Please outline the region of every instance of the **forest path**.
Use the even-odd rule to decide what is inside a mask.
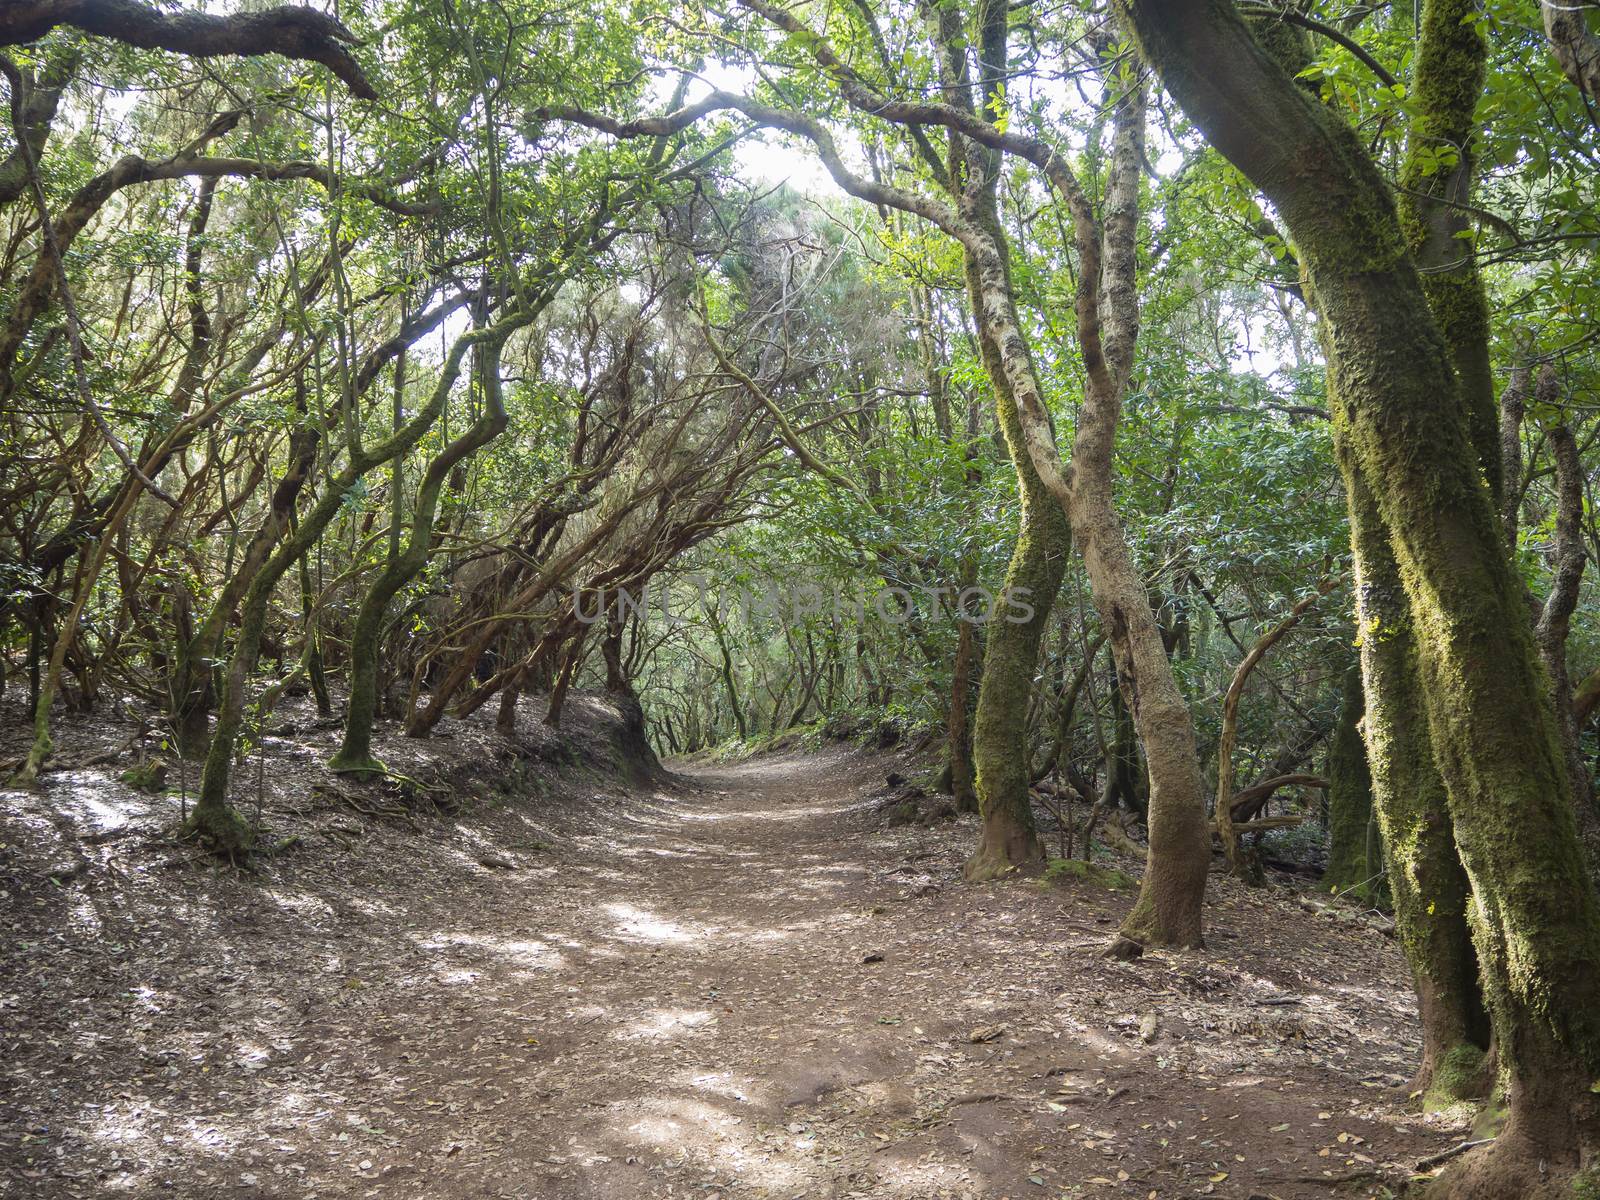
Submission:
[[[491,1077],[532,1110],[500,1105],[502,1139],[479,1127],[472,1140],[508,1173],[481,1194],[571,1198],[702,1196],[844,1197],[1325,1196],[1327,1177],[1351,1174],[1353,1194],[1377,1194],[1379,1163],[1437,1149],[1439,1132],[1415,1129],[1376,1084],[1400,1082],[1407,1022],[1363,1002],[1399,990],[1376,980],[1323,995],[1323,1007],[1346,1006],[1338,1031],[1306,1020],[1301,990],[1262,976],[1216,970],[1205,956],[1115,965],[1097,957],[1127,897],[1049,889],[1029,882],[974,889],[958,882],[970,828],[886,830],[870,794],[883,780],[883,759],[835,748],[689,769],[690,788],[666,788],[589,840],[594,859],[567,864],[553,878],[567,933],[534,888],[524,917],[556,960],[512,983],[541,1046]],[[1308,938],[1289,930],[1271,959],[1291,944],[1313,953],[1302,966],[1329,968],[1313,954],[1323,930]],[[1392,1024],[1382,1036],[1354,1038],[1357,1014]],[[480,1011],[472,1022],[473,1047],[496,1043]],[[483,1094],[444,1074],[440,1094]],[[1139,1029],[1149,1015],[1158,1025],[1147,1041]],[[1364,968],[1359,954],[1332,971]]]
[[[1392,999],[1406,993],[1399,954],[1375,934],[1301,912],[1287,896],[1213,883],[1209,951],[1116,964],[1097,957],[1129,896],[1025,881],[968,887],[958,876],[973,824],[887,829],[874,794],[892,761],[840,747],[695,768],[656,787],[506,804],[487,824],[458,824],[445,842],[379,826],[342,862],[314,856],[264,885],[220,872],[198,877],[177,917],[95,935],[99,951],[35,941],[28,985],[12,1035],[18,1073],[31,1071],[23,1148],[0,1140],[0,1173],[40,1196],[516,1198],[582,1200],[684,1197],[1275,1197],[1328,1196],[1331,1177],[1351,1176],[1345,1195],[1372,1195],[1407,1164],[1448,1144],[1456,1130],[1407,1116],[1395,1091],[1415,1056],[1415,1018]],[[98,904],[113,923],[140,908],[137,896]]]

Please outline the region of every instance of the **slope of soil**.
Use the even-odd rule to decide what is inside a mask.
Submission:
[[[3,794],[0,858],[0,1194],[24,1196],[535,1198],[725,1197],[1374,1197],[1460,1136],[1459,1128],[1406,1115],[1404,1090],[1418,1035],[1401,961],[1391,941],[1297,909],[1289,894],[1213,882],[1209,951],[1119,964],[1095,956],[1130,897],[1085,883],[959,883],[971,822],[887,829],[869,797],[893,762],[848,748],[773,756],[628,787],[596,766],[554,782],[478,729],[457,728],[455,782],[544,781],[537,795],[446,814],[372,793],[313,791],[332,732],[304,728],[262,772],[267,816],[304,840],[248,876],[218,866],[151,833],[161,801],[134,796],[105,767],[51,775],[45,795]]]

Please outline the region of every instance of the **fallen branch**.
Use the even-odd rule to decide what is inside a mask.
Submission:
[[[1494,1138],[1472,1140],[1464,1141],[1451,1148],[1428,1157],[1418,1162],[1413,1169],[1417,1173],[1426,1172],[1472,1149],[1493,1143]]]
[[[1016,1098],[1006,1093],[990,1092],[979,1092],[961,1095],[953,1098],[947,1103],[947,1107],[953,1108],[966,1105],[1011,1100]]]

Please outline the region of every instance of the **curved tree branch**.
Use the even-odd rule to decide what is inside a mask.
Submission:
[[[1546,35],[1557,63],[1570,82],[1592,100],[1600,101],[1600,39],[1588,27],[1585,8],[1594,6],[1577,3],[1556,3],[1551,0],[1541,0],[1540,6]]]
[[[332,17],[313,9],[290,6],[219,16],[188,12],[166,13],[131,0],[10,0],[0,8],[0,46],[35,41],[62,24],[139,48],[168,50],[196,57],[279,55],[326,65],[359,98],[373,100],[378,94],[346,47],[357,41],[348,28]]]
[[[0,72],[4,73],[12,90],[13,135],[17,140],[11,152],[0,164],[0,207],[10,204],[29,190],[28,153],[36,163],[41,157],[63,93],[74,74],[81,56],[81,47],[73,45],[54,53],[37,72],[20,70],[9,60],[0,55]]]
[[[330,191],[342,190],[402,215],[428,215],[438,210],[432,205],[414,205],[394,197],[384,186],[342,179],[318,163],[298,160],[277,164],[248,158],[192,156],[187,153],[174,158],[154,161],[129,154],[81,187],[62,211],[52,218],[52,232],[61,255],[116,191],[137,184],[182,178],[214,179],[226,177],[267,180],[304,179],[318,183]],[[57,286],[56,263],[47,250],[40,255],[30,276],[17,290],[10,318],[0,336],[0,397],[9,395],[16,383],[11,374],[17,353],[33,323],[49,304]],[[230,128],[225,113],[190,150],[199,147],[219,130]]]
[[[1325,37],[1346,49],[1361,62],[1387,87],[1392,89],[1400,86],[1398,80],[1368,51],[1356,41],[1338,29],[1296,10],[1271,4],[1243,4],[1241,10],[1252,14],[1269,15]]]

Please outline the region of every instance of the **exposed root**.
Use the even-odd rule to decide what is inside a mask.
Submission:
[[[198,806],[191,812],[180,832],[180,837],[197,842],[213,853],[235,865],[242,865],[247,862],[257,842],[258,830],[232,807],[226,805],[210,809]]]
[[[1436,1179],[1426,1183],[1420,1194],[1427,1200],[1585,1200],[1600,1193],[1600,1186],[1586,1193],[1585,1186],[1594,1187],[1591,1171],[1579,1169],[1577,1161],[1559,1162],[1568,1156],[1509,1132],[1497,1138],[1468,1141],[1418,1164],[1419,1172],[1455,1159]]]
[[[1133,939],[1125,934],[1120,934],[1101,951],[1101,956],[1110,959],[1122,961],[1131,961],[1143,956],[1146,947],[1140,942]]]
[[[341,752],[328,761],[328,769],[338,775],[388,775],[388,770],[382,762],[371,756],[347,757]]]
[[[1414,1170],[1418,1172],[1428,1171],[1474,1148],[1491,1144],[1494,1139],[1484,1139],[1464,1141],[1453,1147],[1424,1159],[1415,1164]]]

